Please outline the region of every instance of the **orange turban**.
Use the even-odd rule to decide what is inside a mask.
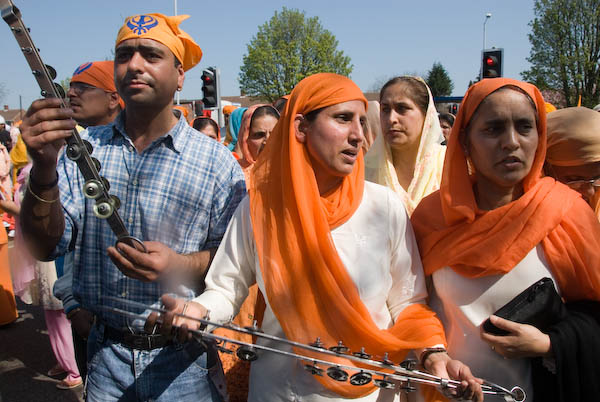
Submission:
[[[507,78],[484,79],[469,88],[463,100],[449,139],[440,190],[423,199],[411,217],[426,274],[430,275],[438,269],[448,266],[460,275],[471,278],[509,273],[537,244],[542,244],[547,261],[566,301],[587,300],[600,300],[600,226],[593,212],[579,194],[549,177],[542,178],[542,169],[546,153],[546,120],[545,103],[539,90],[533,85]],[[539,141],[531,171],[523,181],[524,194],[519,198],[501,207],[487,211],[478,208],[473,189],[473,177],[468,174],[467,160],[459,142],[461,130],[465,129],[482,101],[493,92],[505,86],[519,87],[535,102],[538,118],[537,127]]]
[[[191,69],[201,60],[202,54],[202,50],[190,36],[179,28],[179,24],[190,16],[188,15],[168,16],[158,13],[147,14],[128,17],[118,33],[115,46],[125,40],[136,38],[142,38],[151,39],[161,43],[168,47],[174,55],[182,64],[184,71]]]
[[[230,115],[237,107],[238,106],[230,105],[225,105],[223,108],[223,114],[228,115]]]
[[[331,73],[320,73],[308,77],[299,82],[293,90],[284,115],[280,119],[253,169],[253,184],[249,189],[251,218],[258,258],[265,286],[266,297],[285,334],[288,339],[306,344],[313,342],[318,336],[326,345],[335,345],[340,340],[354,351],[363,347],[371,354],[382,356],[387,352],[393,361],[402,361],[410,349],[428,347],[445,342],[442,325],[432,311],[422,304],[413,304],[402,311],[392,328],[382,329],[377,327],[338,254],[330,233],[332,229],[346,222],[355,212],[362,200],[364,186],[363,157],[361,152],[351,173],[343,178],[342,183],[327,195],[320,195],[307,147],[296,139],[294,121],[297,114],[305,115],[314,110],[357,99],[367,105],[363,93],[350,79]],[[335,381],[326,376],[315,378],[328,389],[346,398],[356,398],[373,392],[376,388],[373,384],[359,387]]]
[[[94,62],[88,62],[81,65],[74,71],[70,82],[79,82],[94,86],[94,87],[102,89],[108,92],[117,92],[114,79],[114,61],[96,61]],[[119,96],[119,103],[122,109],[125,107],[124,103]]]
[[[185,119],[188,120],[188,118],[189,112],[187,107],[180,105],[174,105],[173,108],[177,110],[181,111]]]
[[[548,102],[545,102],[545,110],[547,114],[557,110],[555,106]]]

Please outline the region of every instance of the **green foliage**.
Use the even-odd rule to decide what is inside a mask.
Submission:
[[[530,22],[531,32],[528,37],[532,47],[528,60],[532,67],[522,73],[523,79],[532,83],[542,89],[553,89],[561,91],[565,97],[567,106],[575,106],[581,94],[583,106],[592,107],[600,101],[600,6],[597,0],[534,0],[534,19]]]
[[[434,97],[443,96],[450,96],[454,87],[454,85],[447,72],[440,62],[434,62],[431,70],[426,74],[425,80],[430,88],[431,92]]]
[[[310,75],[320,72],[331,72],[347,76],[351,73],[353,67],[350,63],[350,58],[344,55],[343,51],[337,50],[338,42],[333,34],[321,26],[318,17],[307,18],[304,12],[284,7],[280,13],[276,11],[273,17],[266,23],[259,27],[258,32],[247,46],[248,53],[244,55],[239,78],[240,90],[247,95],[271,102],[286,94],[290,93],[294,86],[302,79]]]
[[[70,85],[71,77],[67,77],[59,82],[60,86],[64,89],[66,95],[70,87]]]

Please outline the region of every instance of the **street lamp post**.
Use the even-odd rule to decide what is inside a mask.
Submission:
[[[492,14],[491,13],[487,13],[483,24],[483,50],[487,49],[486,48],[486,25],[487,21],[491,18]]]
[[[484,50],[485,52],[486,46],[486,25],[487,21],[491,18],[492,14],[491,13],[487,13],[483,24],[483,44],[482,55]],[[483,67],[481,67],[480,71],[480,79],[483,79]]]

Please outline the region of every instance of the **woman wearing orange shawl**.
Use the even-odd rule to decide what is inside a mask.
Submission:
[[[319,340],[326,346],[332,346],[341,341],[352,351],[364,351],[380,358],[387,353],[391,360],[401,362],[410,350],[419,350],[445,344],[443,330],[438,319],[424,303],[426,292],[413,233],[401,201],[391,190],[363,180],[363,159],[361,149],[367,102],[359,88],[350,79],[334,74],[322,73],[305,78],[294,89],[282,117],[254,168],[254,185],[232,219],[206,278],[206,291],[191,303],[165,296],[162,301],[171,312],[181,312],[185,304],[187,313],[202,318],[209,308],[211,321],[227,322],[236,314],[250,287],[256,282],[267,303],[261,327],[265,332],[306,344]],[[351,397],[363,401],[392,401],[396,396],[394,390],[380,390],[373,385],[355,386],[326,377],[313,377],[304,368],[302,362],[270,353],[261,353],[259,359],[252,363],[249,401],[341,401]],[[431,353],[425,360],[425,366],[437,374],[451,374],[471,382],[469,392],[477,388],[468,368],[444,353]],[[163,333],[170,331],[171,314],[164,317]],[[281,348],[282,344],[260,339],[259,344]],[[195,322],[177,319],[177,323],[197,328]],[[346,364],[354,364],[339,357]]]
[[[598,323],[588,314],[575,313],[544,333],[532,326],[491,317],[494,325],[509,332],[508,336],[495,336],[480,329],[480,324],[513,298],[542,277],[552,277],[564,301],[600,301],[600,227],[592,211],[575,191],[549,177],[542,178],[542,169],[546,152],[546,114],[542,95],[536,87],[519,81],[499,78],[483,80],[470,88],[464,98],[449,140],[440,189],[422,201],[411,218],[419,246],[426,275],[432,275],[435,292],[432,303],[440,305],[447,333],[449,353],[467,363],[478,375],[500,384],[518,384],[526,390],[529,400],[552,400],[563,393],[595,384],[598,370],[573,370],[573,358],[583,361],[590,356],[596,363],[600,357],[600,346],[587,340],[580,344],[576,339],[581,327],[598,328]],[[533,386],[531,366],[536,366],[535,376],[550,373],[540,365],[543,358],[555,358],[558,374],[538,388]],[[542,392],[555,384],[559,390],[548,395]],[[565,377],[580,375],[577,385]],[[561,400],[579,400],[573,393]]]

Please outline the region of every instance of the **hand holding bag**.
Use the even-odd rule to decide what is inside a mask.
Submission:
[[[519,323],[532,325],[542,331],[559,321],[566,315],[566,308],[561,298],[558,294],[554,286],[552,279],[546,277],[536,282],[494,313],[496,316]],[[510,333],[493,325],[489,318],[483,324],[484,331],[492,334],[504,336]]]

